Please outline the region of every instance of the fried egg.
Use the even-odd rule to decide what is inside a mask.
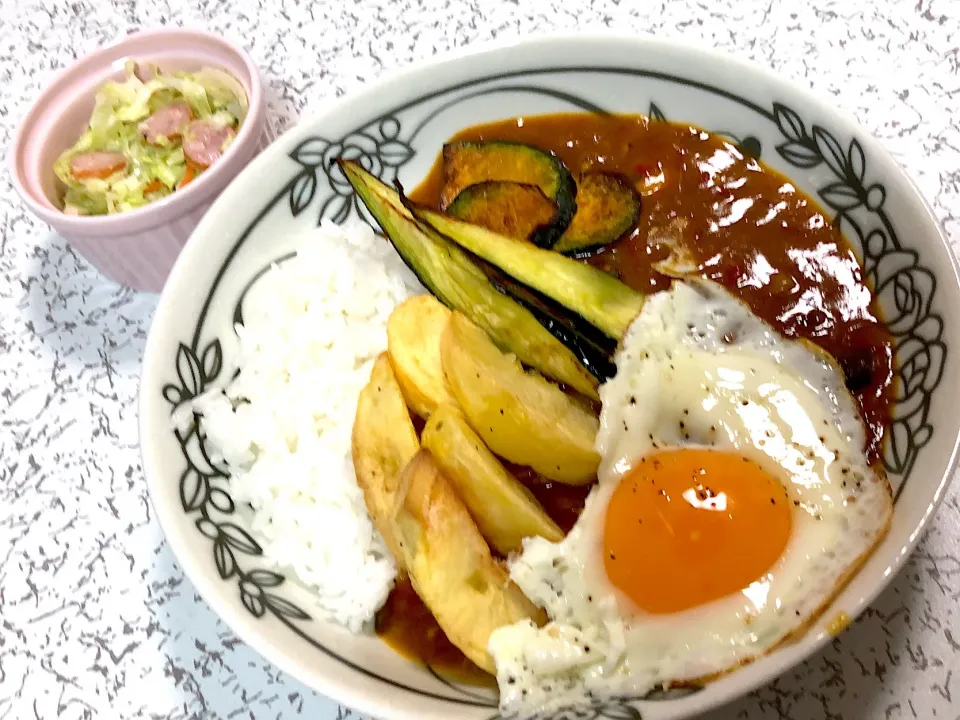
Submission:
[[[686,281],[650,298],[617,349],[617,375],[601,388],[602,412],[597,447],[602,459],[597,483],[572,531],[559,544],[532,537],[510,562],[510,576],[530,598],[545,608],[551,621],[542,629],[528,622],[502,628],[492,635],[489,648],[496,662],[504,709],[543,710],[576,702],[585,695],[643,693],[655,687],[710,678],[749,661],[803,630],[817,617],[886,532],[893,510],[889,484],[865,457],[865,431],[857,407],[832,359],[808,343],[785,339],[720,286],[706,281]]]

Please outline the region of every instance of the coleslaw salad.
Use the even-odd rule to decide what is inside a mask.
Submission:
[[[192,72],[163,73],[153,65],[145,68],[129,60],[125,66],[125,80],[107,82],[96,94],[95,104],[88,127],[73,146],[60,155],[54,165],[54,172],[66,188],[63,198],[63,212],[75,215],[103,215],[129,211],[165,197],[184,187],[216,160],[231,144],[248,111],[248,98],[240,82],[224,70],[208,67]]]

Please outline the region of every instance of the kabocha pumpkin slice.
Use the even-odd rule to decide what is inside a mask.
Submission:
[[[583,175],[578,182],[577,211],[566,230],[552,247],[555,251],[567,254],[575,254],[593,250],[616,241],[636,225],[641,205],[640,197],[631,182],[620,174],[598,172]]]
[[[538,241],[548,248],[567,227],[576,210],[576,184],[569,170],[555,154],[526,144],[506,141],[457,141],[445,145],[443,149],[444,183],[441,192],[441,208],[447,210],[461,192],[472,185],[488,181],[502,181],[535,185],[557,206],[557,213],[551,232],[538,236]]]
[[[537,185],[504,181],[485,181],[470,186],[462,190],[446,211],[449,215],[478,225],[512,238],[531,242],[542,247],[550,247],[563,233],[569,218],[563,215],[556,204],[545,195]]]

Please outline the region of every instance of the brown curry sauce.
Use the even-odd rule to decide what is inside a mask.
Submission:
[[[638,225],[620,240],[584,260],[615,275],[635,289],[649,294],[668,287],[670,280],[652,267],[668,253],[656,238],[669,232],[698,264],[702,276],[719,282],[747,303],[755,313],[787,337],[810,339],[835,357],[861,410],[867,430],[867,451],[871,460],[877,459],[891,412],[894,340],[882,322],[852,246],[827,219],[818,204],[778,172],[768,168],[727,141],[691,126],[651,121],[641,116],[603,116],[591,114],[559,114],[513,119],[472,127],[457,134],[452,140],[510,140],[555,152],[575,176],[593,170],[622,173],[634,183],[642,199]],[[429,662],[435,669],[469,682],[486,676],[448,641],[427,609],[404,580],[378,615],[378,633],[402,654]],[[534,493],[551,516],[566,532],[581,511],[587,490],[545,482],[526,468],[510,468]],[[409,195],[416,201],[437,207],[443,180],[442,157],[438,159],[425,180]]]
[[[376,615],[375,631],[385,642],[402,655],[416,661],[428,663],[433,670],[452,680],[465,684],[495,687],[493,678],[465,657],[461,651],[451,643],[430,611],[420,599],[407,577],[397,582],[387,601]],[[570,486],[552,482],[543,478],[530,468],[505,463],[506,467],[532,491],[546,511],[566,534],[571,529],[583,508],[590,486]],[[422,430],[423,423],[418,420],[414,423],[418,431]]]
[[[433,670],[454,681],[471,685],[484,685],[496,687],[492,677],[469,660],[447,637],[430,611],[415,592],[409,578],[405,577],[398,580],[384,605],[377,613],[375,627],[377,635],[397,652],[413,661],[427,663]]]

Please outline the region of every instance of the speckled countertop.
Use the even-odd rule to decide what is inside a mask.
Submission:
[[[22,208],[4,172],[0,187],[0,720],[27,718],[344,718],[357,716],[286,676],[240,642],[198,597],[166,546],[146,495],[137,449],[136,400],[140,359],[156,299],[108,283]],[[4,1],[0,30],[0,138],[5,148],[27,105],[56,69],[131,29],[167,23],[206,27],[243,42],[264,70],[275,129],[287,127],[304,108],[356,88],[385,70],[467,43],[563,28],[608,27],[692,39],[754,59],[834,97],[885,143],[918,181],[956,245],[960,240],[960,7],[955,0],[891,0],[868,3],[760,0],[643,3],[595,0],[591,3],[458,0],[80,0],[73,2]],[[769,718],[950,718],[960,717],[960,486],[953,487],[934,525],[905,569],[860,621],[824,651],[771,685],[715,714],[713,720]]]

